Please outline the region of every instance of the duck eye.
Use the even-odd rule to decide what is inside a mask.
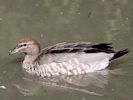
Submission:
[[[19,47],[27,46],[27,44],[21,44],[23,45],[19,45]]]
[[[23,44],[23,46],[27,46],[27,44]]]

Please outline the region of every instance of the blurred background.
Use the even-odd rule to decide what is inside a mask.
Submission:
[[[133,0],[0,0],[0,100],[45,100],[43,99],[50,100],[86,100],[90,99],[97,100],[133,100],[133,72],[132,74],[133,66],[133,55],[132,51],[133,47],[132,45],[133,39],[132,29],[133,23]],[[25,79],[22,72],[21,66],[21,62],[24,55],[10,56],[8,55],[8,51],[15,46],[20,38],[25,36],[32,36],[38,39],[42,47],[45,47],[60,42],[75,42],[79,41],[100,42],[105,42],[112,43],[116,49],[120,49],[129,48],[131,52],[127,55],[115,61],[110,65],[110,69],[114,69],[117,68],[123,70],[125,74],[119,75],[105,75],[105,74],[101,76],[105,78],[99,78],[97,74],[93,76],[93,79],[87,78],[87,86],[80,86],[81,91],[76,88],[72,86],[76,84],[71,85],[72,88],[67,90],[56,88],[58,89],[51,89],[47,88],[41,85],[44,81],[39,83],[39,85],[34,85],[30,88],[36,87],[35,90],[31,90],[30,95],[26,95],[25,92],[29,93],[29,89],[24,92],[23,91],[32,84],[36,82],[30,82],[32,83],[26,82],[26,84],[31,84],[26,87],[25,82],[24,84]],[[82,89],[85,89],[93,91],[98,92],[98,94],[92,93],[88,94],[83,92]],[[85,79],[78,81],[77,79],[76,83],[81,82],[86,80],[85,75]],[[90,87],[89,82],[94,85]],[[62,84],[67,84],[67,81]],[[102,83],[99,79],[103,81]],[[99,96],[99,91],[101,95]],[[81,75],[80,79],[82,79]]]

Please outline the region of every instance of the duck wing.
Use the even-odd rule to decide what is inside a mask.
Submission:
[[[86,42],[82,42],[70,43],[62,42],[64,43],[59,43],[49,47],[43,49],[42,52],[45,54],[61,53],[74,53],[78,52],[93,53],[103,52],[108,53],[113,53],[116,51],[112,50],[113,46],[112,48],[111,43],[96,43]]]

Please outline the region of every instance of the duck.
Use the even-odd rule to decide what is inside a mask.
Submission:
[[[66,42],[58,43],[54,45],[41,49],[41,47],[38,41],[33,37],[27,36],[28,37],[23,37],[18,43],[15,48],[11,49],[9,52],[9,54],[23,53],[25,54],[25,57],[22,64],[22,68],[23,70],[31,75],[36,75],[40,77],[51,77],[63,75],[69,76],[73,75],[77,75],[90,73],[100,71],[106,69],[111,62],[116,59],[128,53],[129,51],[128,49],[118,50],[117,51],[113,49],[112,44],[113,43],[102,43],[82,42],[68,43]]]

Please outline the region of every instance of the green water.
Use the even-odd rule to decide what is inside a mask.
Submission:
[[[133,57],[132,48],[133,36],[132,32],[133,17],[132,10],[133,12],[133,1],[129,0],[0,0],[0,100],[133,100],[133,94]],[[74,77],[66,77],[47,79],[40,79],[32,77],[25,75],[21,68],[21,63],[24,56],[23,54],[12,56],[8,56],[8,51],[15,46],[19,39],[26,35],[35,37],[39,40],[42,47],[65,41],[68,42],[86,41],[97,42],[107,42],[112,43],[116,49],[120,49],[129,48],[131,52],[127,55],[115,61],[110,65],[108,69],[102,72],[89,75],[78,76]],[[111,70],[115,70],[115,73],[110,73],[107,71]],[[123,71],[121,74],[119,70]]]

